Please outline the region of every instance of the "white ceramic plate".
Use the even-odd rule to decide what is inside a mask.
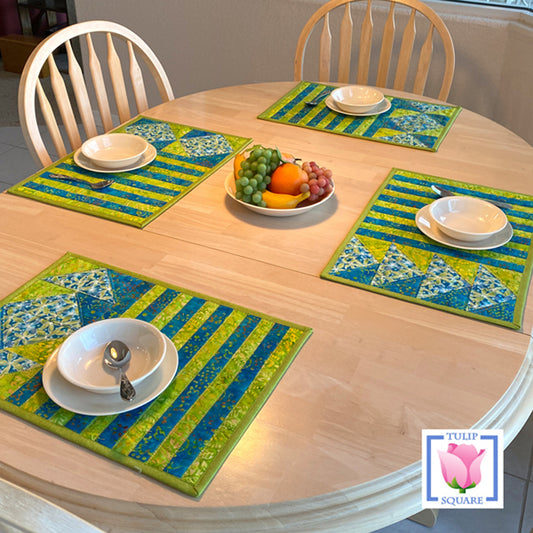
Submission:
[[[326,106],[332,110],[338,113],[351,116],[359,117],[377,115],[384,113],[390,109],[391,105],[391,101],[386,98],[376,106],[373,110],[363,113],[353,113],[345,111],[339,108],[331,96],[328,96],[325,101]]]
[[[58,348],[53,352],[44,366],[42,378],[44,388],[50,398],[58,405],[70,411],[85,415],[96,416],[113,415],[129,411],[144,405],[155,398],[167,388],[175,376],[179,360],[177,351],[173,343],[165,335],[166,353],[164,360],[154,373],[139,384],[136,388],[137,395],[130,403],[121,399],[119,393],[105,395],[93,393],[84,389],[77,387],[66,380],[60,373],[57,366],[57,360]]]
[[[252,211],[263,215],[277,217],[285,217],[299,215],[309,211],[322,204],[332,197],[335,191],[335,186],[333,182],[333,189],[329,195],[316,203],[304,205],[303,206],[289,209],[276,209],[258,206],[241,201],[235,197],[235,185],[234,174],[232,173],[227,176],[225,183],[225,189],[228,195],[236,202],[242,205]]]
[[[122,168],[110,169],[103,168],[96,165],[82,154],[80,148],[75,152],[73,157],[76,164],[80,167],[90,171],[102,173],[116,173],[135,170],[148,164],[154,160],[157,155],[157,150],[153,145],[149,144],[141,159],[137,161],[133,164]]]
[[[454,239],[441,231],[438,227],[429,210],[429,204],[419,210],[416,215],[416,224],[420,231],[433,240],[439,243],[455,248],[469,250],[484,250],[493,249],[504,245],[512,238],[513,234],[512,225],[508,222],[504,229],[488,238],[481,241],[469,242]]]

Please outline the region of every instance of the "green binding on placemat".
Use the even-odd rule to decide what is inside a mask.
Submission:
[[[193,496],[201,495],[226,458],[261,408],[298,352],[311,334],[311,329],[104,264],[69,253],[0,302],[0,407],[38,426]],[[89,416],[76,414],[60,407],[49,398],[42,386],[42,371],[48,357],[74,331],[91,322],[111,317],[129,317],[144,320],[155,325],[174,343],[179,353],[179,367],[176,376],[165,391],[149,403],[126,413],[109,416]]]
[[[431,307],[516,329],[521,328],[523,312],[532,270],[533,196],[524,195],[393,168],[322,272],[320,277]],[[439,184],[456,193],[485,199],[500,200],[516,207],[504,210],[513,228],[513,237],[507,244],[491,250],[477,251],[461,250],[442,245],[425,236],[418,228],[415,222],[416,211],[438,198],[431,188],[431,184]]]
[[[76,165],[72,153],[9,189],[8,192],[61,207],[142,228],[182,198],[251,142],[251,139],[148,118],[140,116],[113,131],[138,134],[157,149],[157,155],[154,161],[139,169],[126,172],[100,173],[87,170]],[[88,185],[56,179],[49,175],[54,173],[64,174],[96,182],[104,178],[112,179],[115,183],[109,187],[99,190],[92,190]]]
[[[387,96],[391,103],[391,108],[382,114],[363,117],[355,117],[334,112],[325,104],[325,99],[335,87],[322,84],[303,81],[257,117],[261,119],[363,139],[431,151],[436,151],[461,110],[459,106],[433,103],[410,99]],[[306,105],[306,101],[312,100],[318,97],[322,100],[314,107]]]

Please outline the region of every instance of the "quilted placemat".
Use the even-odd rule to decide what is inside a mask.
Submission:
[[[517,329],[521,327],[523,312],[532,270],[533,197],[398,169],[393,169],[385,180],[322,272],[321,277],[469,317]],[[495,200],[499,199],[516,207],[504,210],[514,230],[512,239],[505,245],[491,250],[477,251],[461,250],[442,245],[425,236],[416,226],[415,217],[418,210],[436,199],[436,194],[429,188],[433,184],[440,184],[457,193]]]
[[[128,172],[100,173],[84,169],[76,165],[72,153],[9,189],[8,192],[36,200],[142,228],[187,194],[227,161],[249,144],[251,139],[199,129],[189,126],[142,117],[138,117],[114,131],[136,134],[142,137],[157,149],[157,156],[151,163],[139,169]],[[66,174],[96,182],[103,179],[112,179],[115,183],[101,190],[92,190],[88,185],[51,178],[52,173]]]
[[[461,109],[457,106],[438,104],[396,97],[386,96],[391,102],[391,108],[383,114],[364,117],[354,117],[338,113],[329,109],[324,100],[335,87],[316,83],[303,81],[264,112],[260,114],[258,118],[271,121],[363,139],[430,151],[436,151]],[[318,96],[322,100],[314,107],[306,105],[306,101],[312,100]]]
[[[200,495],[260,409],[297,353],[311,334],[311,329],[276,319],[272,317],[69,253],[0,303],[0,407],[38,426],[154,478],[192,496]],[[111,317],[132,317],[152,323],[172,340],[179,352],[179,367],[175,378],[164,392],[149,403],[126,413],[110,416],[88,416],[73,413],[58,406],[48,397],[42,386],[42,371],[48,357],[68,336],[85,324]]]

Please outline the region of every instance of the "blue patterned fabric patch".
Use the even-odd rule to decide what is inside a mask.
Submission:
[[[532,267],[533,197],[454,181],[397,169],[393,169],[359,219],[339,247],[321,274],[323,278],[409,300],[424,305],[515,328],[520,328]],[[479,251],[451,248],[433,241],[419,230],[415,221],[417,211],[434,200],[436,196],[431,189],[431,184],[440,184],[453,191],[486,199],[503,199],[514,207],[505,211],[513,229],[513,238],[505,245],[494,249]]]

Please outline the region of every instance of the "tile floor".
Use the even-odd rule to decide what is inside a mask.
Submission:
[[[408,520],[403,521],[380,530],[379,533],[458,533],[533,533],[533,414],[522,430],[505,452],[505,508],[501,510],[441,510],[436,524],[431,530]],[[0,193],[39,169],[28,152],[21,130],[17,127],[2,127],[0,131]]]

